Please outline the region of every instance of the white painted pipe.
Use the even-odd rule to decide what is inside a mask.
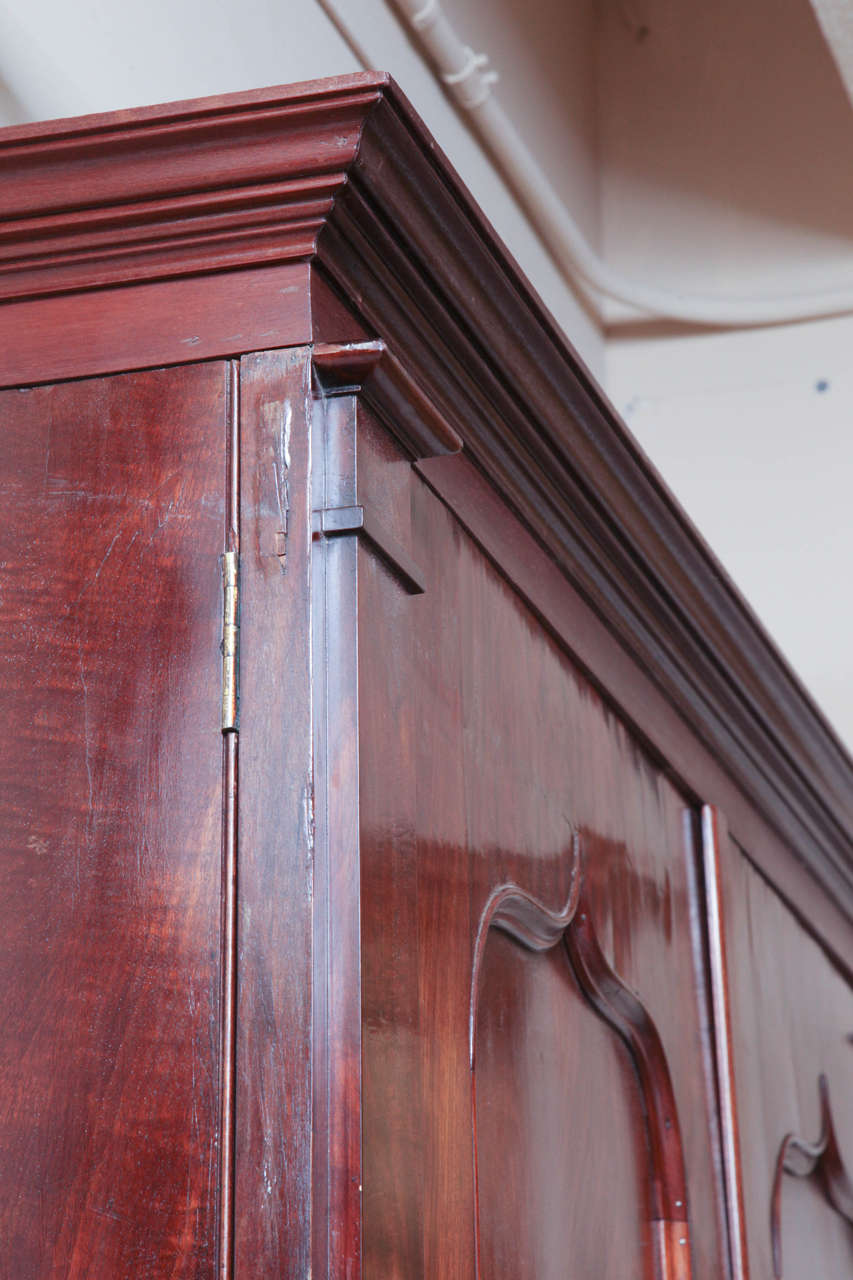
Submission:
[[[391,0],[394,8],[450,96],[466,116],[559,267],[583,285],[583,291],[600,313],[602,297],[615,300],[642,314],[700,325],[728,327],[768,326],[853,313],[853,288],[771,297],[723,297],[683,294],[634,281],[611,269],[593,249],[491,91],[498,75],[488,67],[487,55],[474,53],[458,36],[437,0]],[[324,0],[324,8],[336,7],[335,0]],[[338,10],[338,20],[348,25]]]

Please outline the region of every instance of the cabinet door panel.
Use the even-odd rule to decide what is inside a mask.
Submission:
[[[213,1275],[216,1241],[220,967],[221,737],[219,730],[220,555],[224,533],[225,367],[214,363],[4,393],[0,397],[0,484],[3,494],[0,662],[0,965],[5,995],[0,1057],[0,1216],[4,1258],[16,1280]]]
[[[648,1157],[642,1099],[626,1045],[596,1015],[581,994],[562,945],[539,956],[494,930],[487,944],[480,985],[476,1053],[476,1115],[480,1257],[481,1274],[496,1280],[564,1280],[570,1258],[570,1274],[613,1280],[654,1276]],[[601,1204],[607,1202],[610,1229],[603,1233]]]
[[[646,1158],[644,1178],[631,1171],[645,1140],[632,1130],[637,1100],[626,1087],[617,1035],[588,1008],[590,1059],[582,1058],[584,1030],[568,992],[571,1037],[538,1043],[551,1064],[540,1082],[529,1037],[544,1034],[545,1008],[558,1004],[557,958],[521,956],[503,976],[514,997],[504,1010],[492,985],[480,1026],[473,1020],[483,937],[494,896],[508,887],[556,920],[581,879],[603,958],[657,1028],[682,1134],[688,1205],[673,1203],[666,1275],[686,1266],[687,1238],[695,1277],[724,1275],[726,1253],[704,951],[697,924],[701,911],[695,813],[688,799],[648,754],[449,511],[359,408],[358,499],[421,571],[426,591],[414,595],[366,539],[357,550],[360,775],[364,1226],[365,1274],[399,1277],[450,1275],[463,1280],[494,1274],[473,1252],[478,1198],[473,1171],[472,1078],[482,1104],[510,1109],[509,1090],[517,1088],[515,1123],[528,1108],[530,1125],[518,1143],[501,1145],[500,1123],[487,1121],[479,1200],[485,1242],[498,1274],[549,1275],[556,1236],[568,1274],[585,1274],[593,1238],[606,1239],[613,1276],[641,1276],[648,1265],[650,1222],[663,1220],[643,1202],[643,1179],[653,1182],[658,1166]],[[591,1160],[601,1194],[589,1198],[589,1214],[550,1216],[544,1244],[536,1197],[565,1194],[580,1175],[570,1138],[557,1133],[590,1104],[589,1089],[600,1089],[602,1147]],[[487,1037],[486,1066],[471,1063],[474,1034]],[[540,1143],[549,1106],[555,1108],[554,1146]],[[503,1199],[499,1167],[518,1158],[509,1171],[515,1190]],[[614,1144],[626,1165],[611,1172],[607,1149]],[[509,1022],[506,1042],[497,1035],[501,1017]],[[571,1069],[560,1092],[558,1077],[571,1060]]]
[[[754,867],[737,843],[730,839],[724,849],[724,896],[735,1074],[749,1259],[752,1276],[784,1275],[785,1280],[806,1280],[818,1274],[822,1280],[846,1280],[853,1272],[853,1226],[831,1206],[820,1160],[810,1173],[811,1160],[795,1157],[787,1162],[798,1171],[780,1175],[778,1212],[771,1217],[777,1168],[783,1142],[789,1134],[806,1146],[820,1146],[823,1128],[820,1078],[824,1075],[830,1118],[837,1140],[839,1162],[853,1175],[853,992],[845,979]]]

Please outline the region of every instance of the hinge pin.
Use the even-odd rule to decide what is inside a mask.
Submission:
[[[222,716],[221,727],[223,732],[238,732],[238,664],[239,658],[238,583],[239,559],[237,551],[230,551],[223,554],[223,585],[224,591],[223,608],[222,655],[223,662],[222,675]]]

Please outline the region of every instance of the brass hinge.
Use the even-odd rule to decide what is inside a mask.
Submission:
[[[239,664],[239,557],[237,551],[224,552],[222,563],[223,581],[222,675],[222,714],[221,727],[223,732],[238,732],[239,692],[238,684]]]

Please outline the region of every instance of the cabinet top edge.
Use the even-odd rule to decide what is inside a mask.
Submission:
[[[8,180],[0,187],[0,338],[34,299],[65,314],[77,296],[94,326],[110,293],[150,282],[232,280],[300,261],[329,283],[371,337],[380,338],[474,460],[635,659],[748,793],[765,795],[763,809],[786,815],[780,828],[821,882],[853,907],[853,762],[836,735],[628,431],[392,78],[371,71],[338,78],[0,129],[0,163]],[[297,341],[311,340],[308,312]]]
[[[0,127],[0,156],[8,148],[45,139],[86,139],[109,133],[124,133],[135,135],[170,122],[212,121],[224,115],[244,114],[248,116],[271,108],[313,104],[332,107],[338,99],[355,94],[388,91],[394,82],[386,72],[366,71],[331,77],[129,108],[64,117]]]

